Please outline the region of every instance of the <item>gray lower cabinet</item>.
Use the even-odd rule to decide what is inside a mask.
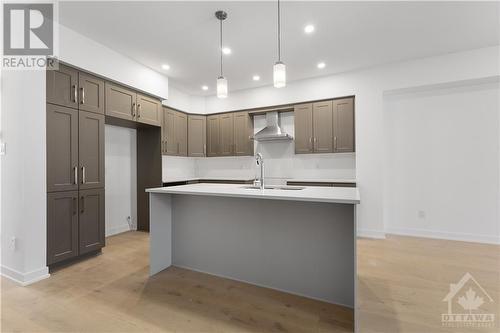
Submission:
[[[78,256],[79,251],[78,236],[79,235],[78,224],[79,211],[78,208],[78,191],[67,191],[63,192],[47,193],[47,264],[50,265],[68,259]]]
[[[207,116],[207,137],[206,141],[207,147],[207,156],[211,157],[220,155],[220,144],[219,146],[220,138],[220,119],[218,115],[214,115],[212,116]]]
[[[79,72],[78,76],[79,94],[79,109],[85,111],[103,114],[105,109],[104,99],[104,80],[83,72]]]
[[[206,116],[188,115],[188,137],[187,141],[188,147],[188,156],[193,157],[202,157],[206,156]]]
[[[79,172],[79,190],[86,189],[104,188],[105,184],[104,175],[104,128],[105,120],[104,115],[95,114],[90,112],[80,111],[79,114]]]
[[[71,108],[51,104],[47,104],[46,115],[46,120],[47,128],[46,132],[47,148],[47,192],[78,190],[78,123],[79,111]]]
[[[67,107],[78,108],[78,71],[68,66],[60,64],[58,70],[46,70],[46,93],[47,103],[49,103]]]
[[[79,255],[83,254],[101,249],[105,244],[105,224],[104,189],[93,189],[89,190],[79,190]]]
[[[137,94],[136,100],[137,106],[136,120],[141,123],[158,126],[161,126],[162,112],[162,105],[160,101],[142,94]]]
[[[337,99],[333,101],[333,127],[334,143],[333,152],[355,152],[355,130],[354,107],[354,102],[353,98]]]

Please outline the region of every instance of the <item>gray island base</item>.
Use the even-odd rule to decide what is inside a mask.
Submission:
[[[331,188],[307,187],[301,190],[248,189],[241,185],[221,184],[194,184],[172,187],[149,189],[150,197],[150,274],[154,275],[172,265],[228,278],[353,308],[355,304],[356,255],[355,245],[356,231],[356,205],[360,202],[357,188]]]

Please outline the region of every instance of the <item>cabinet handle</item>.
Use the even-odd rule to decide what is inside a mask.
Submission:
[[[337,150],[337,138],[338,137],[334,136],[334,150]]]
[[[177,142],[177,154],[179,154],[179,142]]]
[[[73,197],[73,215],[76,215],[76,210],[77,210],[76,206],[76,202],[77,198],[75,197]]]
[[[141,104],[137,104],[137,118],[141,118],[140,117]]]
[[[205,157],[206,155],[206,144],[204,144],[203,149],[203,153]]]
[[[73,169],[74,173],[74,183],[75,185],[78,184],[78,167],[76,166],[75,165]]]
[[[136,103],[132,103],[132,108],[131,113],[133,118],[135,117],[136,113],[135,111],[136,107]]]
[[[85,197],[83,196],[81,196],[81,208],[80,212],[83,213],[85,209]]]
[[[84,104],[85,102],[85,92],[84,87],[82,87],[80,88],[81,92],[81,104]]]
[[[77,101],[77,90],[76,85],[72,85],[73,93],[73,102],[76,103]]]
[[[82,184],[85,184],[86,182],[86,178],[85,167],[83,166],[81,167],[82,171]]]

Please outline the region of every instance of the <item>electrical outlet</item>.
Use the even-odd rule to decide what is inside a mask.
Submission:
[[[15,251],[17,246],[17,241],[16,237],[11,237],[9,245],[9,248],[13,251]]]
[[[418,218],[423,219],[427,218],[426,217],[426,212],[422,210],[419,210],[417,214],[418,216]]]
[[[1,142],[0,145],[0,155],[5,155],[6,153],[6,144],[5,142]]]

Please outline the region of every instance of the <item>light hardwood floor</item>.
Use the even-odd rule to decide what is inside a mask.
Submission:
[[[51,278],[27,287],[19,287],[2,277],[1,284],[1,332],[351,332],[353,316],[350,309],[229,280],[173,267],[148,279],[148,234],[140,232],[128,232],[108,239],[103,254],[54,272]],[[481,307],[499,315],[500,287],[500,246],[392,236],[384,240],[358,239],[358,311],[360,332],[499,332],[498,327],[472,330],[441,327],[441,313],[446,313],[447,305],[442,300],[449,291],[449,284],[458,282],[465,272],[470,272],[496,301]]]

